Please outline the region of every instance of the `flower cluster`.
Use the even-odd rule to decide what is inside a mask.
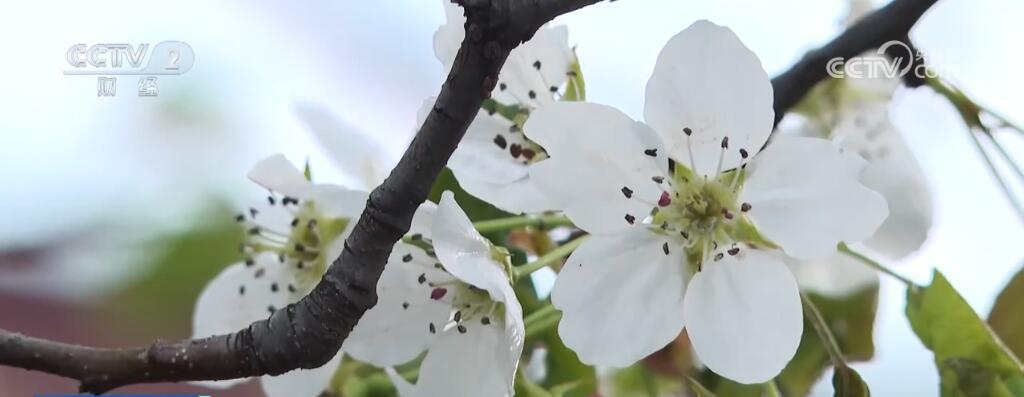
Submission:
[[[448,164],[465,190],[511,213],[560,212],[586,237],[559,269],[549,304],[561,312],[557,336],[587,364],[616,367],[630,366],[667,345],[685,330],[698,359],[708,369],[740,383],[764,383],[779,374],[796,352],[804,327],[799,284],[787,264],[831,259],[841,244],[869,241],[886,219],[893,196],[879,194],[863,182],[862,173],[881,156],[861,157],[856,135],[842,141],[828,135],[782,134],[772,137],[774,119],[772,86],[758,59],[730,29],[699,20],[667,41],[647,84],[643,123],[614,108],[584,101],[581,75],[564,27],[542,26],[532,40],[512,52],[495,88]],[[385,369],[401,396],[513,396],[528,326],[514,286],[519,272],[549,265],[513,267],[509,251],[482,236],[449,191],[436,202],[420,205],[407,235],[395,244],[377,287],[378,303],[361,318],[335,359],[323,367],[263,379],[264,390],[271,396],[317,396],[338,368],[342,355]],[[272,192],[265,203],[237,216],[247,231],[244,262],[232,265],[208,285],[197,303],[194,333],[199,336],[230,331],[267,316],[307,295],[339,252],[353,220],[360,215],[368,194],[310,182],[280,154],[256,164],[249,178]],[[462,37],[464,20],[457,7],[446,2],[447,23],[435,33],[435,54],[449,68]],[[419,368],[415,383],[409,383],[392,368]]]

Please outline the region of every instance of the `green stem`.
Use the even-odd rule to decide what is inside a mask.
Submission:
[[[919,286],[909,279],[896,273],[880,263],[858,252],[851,249],[844,243],[840,243],[838,249],[840,252],[852,258],[856,259],[866,265],[873,268],[878,271],[888,275],[900,281],[909,287],[916,288]]]
[[[531,226],[543,228],[547,227],[564,226],[573,226],[573,223],[566,217],[562,215],[547,215],[537,216],[524,215],[487,220],[474,223],[474,227],[482,234],[499,231]]]
[[[588,236],[581,236],[551,251],[532,262],[513,268],[514,278],[517,279],[530,274],[540,269],[555,263],[573,252]]]
[[[1014,196],[1006,180],[998,171],[994,162],[991,157],[987,152],[976,134],[979,133],[972,129],[968,129],[968,134],[977,150],[981,155],[989,169],[990,173],[994,176],[1003,193],[1014,209],[1019,219],[1024,223],[1024,207]]]
[[[764,388],[768,397],[781,397],[782,395],[774,379],[764,383]]]
[[[826,350],[835,367],[838,367],[846,365],[842,352],[837,340],[825,320],[820,311],[812,301],[804,292],[800,293],[803,305],[805,316],[811,324]]]
[[[530,338],[549,329],[558,323],[561,317],[561,313],[555,310],[555,309],[549,302],[548,304],[533,312],[526,316],[524,321],[526,329],[525,336],[526,338]]]

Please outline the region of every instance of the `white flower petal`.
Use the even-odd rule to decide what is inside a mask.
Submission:
[[[346,218],[350,220],[349,231],[361,215],[365,207],[369,195],[366,191],[350,190],[337,185],[318,184],[313,186],[311,193],[311,198],[315,203],[322,215],[332,218]],[[345,234],[347,236],[348,229]]]
[[[628,366],[663,347],[678,336],[684,326],[682,305],[685,288],[684,255],[682,247],[672,245],[668,239],[642,229],[634,229],[617,235],[592,236],[571,255],[558,277],[551,295],[552,303],[564,313],[559,326],[559,334],[566,345],[576,351],[581,361],[591,364],[619,367]],[[668,256],[663,250],[666,243],[671,246]]]
[[[449,161],[448,165],[460,180],[467,178],[477,179],[494,183],[508,183],[522,178],[527,175],[527,166],[513,157],[508,150],[509,145],[523,142],[521,131],[510,132],[510,127],[515,124],[497,115],[488,115],[486,111],[481,110],[470,126],[461,142]],[[500,141],[501,145],[495,142]]]
[[[262,254],[254,258],[255,262],[252,266],[247,266],[243,263],[236,263],[226,268],[206,286],[197,301],[193,319],[193,337],[203,337],[233,332],[245,327],[255,321],[268,318],[270,314],[270,308],[279,309],[299,299],[302,295],[294,296],[288,292],[287,286],[293,277],[286,265],[281,265],[273,254]],[[278,286],[275,292],[272,286],[275,282]]]
[[[864,289],[879,284],[879,277],[877,272],[856,260],[846,255],[838,253],[824,260],[801,261],[786,257],[784,261],[796,278],[801,289],[826,296],[842,298],[864,290]]]
[[[504,301],[505,293],[502,286],[509,284],[509,279],[501,265],[492,259],[491,244],[477,232],[472,223],[456,202],[451,191],[443,192],[433,224],[432,242],[438,258],[452,276],[462,281],[487,291],[493,301]]]
[[[688,333],[698,358],[709,368],[718,374],[738,382],[748,384],[764,382],[779,374],[796,352],[803,331],[802,310],[797,284],[785,265],[767,253],[754,250],[744,250],[737,256],[726,255],[721,261],[705,263],[702,271],[693,276],[687,291],[683,307]]]
[[[538,213],[555,210],[560,207],[549,198],[547,193],[538,186],[532,178],[528,176],[510,183],[500,184],[491,183],[473,178],[462,178],[456,172],[455,174],[460,186],[466,191],[496,207],[513,214],[530,213]]]
[[[568,29],[564,26],[551,27],[546,24],[537,30],[533,37],[513,50],[499,74],[497,89],[493,92],[495,99],[505,103],[524,103],[533,106],[542,106],[554,101],[553,94],[567,79],[567,74],[574,56],[568,42]]]
[[[882,194],[889,205],[889,215],[872,237],[864,242],[867,246],[886,255],[892,259],[900,259],[919,249],[926,239],[932,223],[932,200],[925,176],[906,143],[887,116],[887,102],[871,102],[863,104],[840,121],[835,134],[843,147],[861,155],[868,163],[861,175],[861,181],[865,186]]]
[[[627,214],[641,221],[655,205],[664,190],[651,179],[657,177],[667,178],[668,160],[658,136],[649,128],[611,107],[588,103],[562,102],[545,106],[535,111],[525,125],[525,131],[530,138],[544,147],[552,157],[531,166],[530,174],[536,184],[548,194],[548,198],[561,207],[578,226],[592,233],[613,233],[629,228],[630,224],[624,219]],[[628,188],[630,199],[623,191]]]
[[[387,175],[386,172],[392,168],[397,160],[392,158],[380,145],[369,138],[369,134],[339,119],[322,107],[311,103],[296,103],[294,107],[296,115],[305,122],[312,134],[339,168],[362,181],[364,189],[371,189],[380,184]]]
[[[284,195],[300,199],[305,199],[309,197],[312,185],[298,169],[281,154],[275,154],[256,163],[248,174],[249,179],[261,186]]]
[[[293,371],[277,376],[265,376],[261,378],[262,388],[267,397],[319,397],[330,385],[331,380],[341,363],[344,353],[340,352],[327,363],[319,368],[313,369],[302,369]]]
[[[446,17],[446,23],[437,30],[434,35],[434,48],[436,57],[442,64],[447,75],[451,68],[465,34],[464,29],[465,20],[464,13],[461,7],[448,0],[440,0],[444,9]]]
[[[830,141],[817,138],[779,136],[753,161],[748,178],[740,195],[740,200],[753,206],[747,214],[765,236],[782,247],[787,254],[799,259],[825,258],[835,253],[838,242],[854,243],[869,238],[889,214],[885,200],[880,194],[861,185],[858,178],[866,162],[852,152],[844,151]]]
[[[426,201],[419,206],[414,214],[408,234],[411,235],[418,234],[422,236],[429,236],[432,232],[433,219],[434,219],[437,209],[437,205],[430,201]]]
[[[670,39],[660,53],[653,73],[647,84],[644,116],[647,123],[661,135],[673,158],[689,168],[691,162],[687,144],[690,139],[697,174],[714,174],[718,166],[722,138],[728,136],[730,146],[723,159],[724,170],[739,165],[741,148],[752,154],[760,149],[771,133],[774,119],[772,85],[757,56],[746,47],[729,28],[700,20]],[[690,128],[693,134],[688,138],[683,132],[684,128]]]
[[[436,335],[428,331],[431,323],[439,325],[446,323],[451,312],[451,307],[441,302],[430,299],[431,287],[426,283],[419,283],[420,274],[433,283],[452,279],[433,267],[434,262],[422,249],[403,243],[397,243],[377,285],[378,303],[365,313],[346,340],[343,349],[358,360],[382,367],[402,364],[414,359],[436,339]]]
[[[445,331],[431,348],[421,364],[420,375],[416,385],[416,395],[426,397],[476,397],[483,396],[510,397],[513,393],[513,385],[516,367],[510,364],[518,361],[518,357],[511,357],[512,352],[508,348],[510,342],[502,328],[494,325],[483,325],[475,323],[466,326],[466,333],[461,333],[453,328]]]

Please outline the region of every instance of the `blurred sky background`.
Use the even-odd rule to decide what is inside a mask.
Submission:
[[[113,344],[187,335],[189,316],[173,319],[172,331],[148,330],[113,338],[136,319],[106,312],[101,301],[151,272],[147,242],[166,234],[189,230],[213,208],[243,208],[264,194],[244,177],[249,166],[262,157],[281,151],[298,164],[308,157],[317,180],[359,185],[360,180],[337,169],[295,115],[295,103],[314,103],[359,127],[385,148],[385,162],[396,160],[415,129],[415,114],[423,99],[436,94],[446,74],[433,54],[432,35],[445,18],[438,0],[379,0],[375,1],[243,2],[7,2],[0,13],[0,88],[0,271],[0,328],[75,341]],[[845,0],[718,1],[626,0],[589,7],[556,20],[568,25],[586,77],[588,100],[616,106],[642,120],[643,91],[658,52],[668,38],[701,17],[731,27],[760,58],[771,76],[780,73],[808,50],[836,36],[846,9]],[[973,148],[954,109],[928,89],[900,92],[891,113],[927,174],[934,195],[935,221],[929,241],[919,253],[896,268],[920,283],[928,283],[931,267],[939,267],[978,312],[986,316],[997,294],[1024,259],[1024,230]],[[1013,0],[940,0],[912,32],[912,39],[948,77],[979,102],[1019,123],[1024,123],[1020,94],[1024,3]],[[168,39],[189,42],[197,57],[192,70],[181,76],[160,76],[158,98],[138,98],[133,76],[120,79],[116,98],[97,97],[95,76],[65,76],[67,48],[75,43],[155,43]],[[903,316],[903,286],[883,277],[875,361],[855,365],[877,396],[937,395],[937,379],[931,355],[920,343]],[[0,367],[0,394],[55,391],[24,380],[23,371]],[[1000,136],[1018,158],[1024,159],[1024,136]],[[832,395],[826,381],[816,388],[816,396]],[[95,330],[96,338],[87,338],[76,326]],[[150,299],[143,290],[127,299]],[[32,382],[54,381],[47,377],[33,377]]]

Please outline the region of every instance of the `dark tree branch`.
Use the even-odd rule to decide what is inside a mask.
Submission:
[[[601,0],[456,0],[466,9],[466,37],[430,114],[391,175],[372,192],[363,213],[346,242],[342,255],[331,265],[323,279],[307,297],[264,320],[232,334],[172,342],[157,341],[150,346],[125,349],[97,349],[26,337],[0,330],[0,364],[41,371],[79,380],[83,392],[100,393],[122,386],[139,383],[229,379],[278,374],[300,368],[315,368],[331,360],[362,314],[376,303],[375,287],[394,243],[408,230],[414,210],[426,199],[430,186],[445,164],[497,81],[497,74],[512,48],[531,37],[538,27],[557,16]],[[788,71],[774,79],[776,122],[816,84],[826,77],[826,62],[836,56],[851,57],[878,46],[888,40],[903,38],[918,19],[936,0],[894,0],[891,4],[866,17],[828,44],[808,54]]]
[[[496,83],[498,72],[512,49],[532,36],[540,26],[561,14],[595,3],[601,0],[461,0],[467,19],[465,26],[466,36],[432,110],[400,161],[387,179],[371,193],[364,211],[347,240],[342,254],[328,269],[322,280],[307,297],[236,333],[174,342],[156,342],[150,346],[127,349],[96,349],[25,337],[0,330],[0,364],[50,373],[79,380],[82,392],[101,393],[126,385],[140,383],[230,379],[281,374],[295,369],[320,367],[333,357],[364,312],[377,302],[376,285],[393,245],[409,228],[414,211],[427,197],[430,188]]]
[[[828,77],[826,66],[829,60],[837,57],[850,58],[879,47],[886,42],[892,40],[905,40],[910,30],[921,17],[937,0],[893,0],[892,2],[861,19],[843,33],[824,46],[808,53],[788,70],[772,79],[774,94],[775,124],[777,125],[787,111],[793,107],[819,82]]]

